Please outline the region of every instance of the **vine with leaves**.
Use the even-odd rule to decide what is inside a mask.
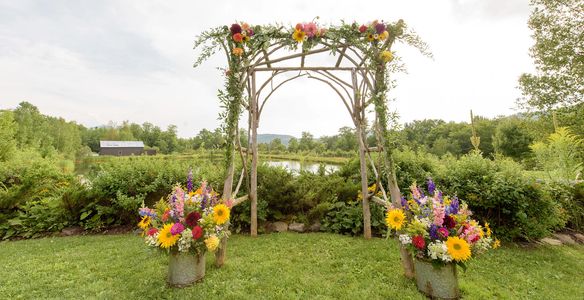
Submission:
[[[343,22],[337,26],[321,26],[316,22],[318,18],[308,23],[299,23],[295,26],[287,26],[279,24],[262,26],[252,26],[243,22],[238,22],[231,25],[214,28],[200,34],[196,39],[194,48],[201,51],[193,66],[197,67],[219,50],[224,50],[228,63],[228,68],[223,70],[226,77],[224,88],[218,92],[218,97],[224,110],[219,116],[223,121],[222,128],[229,141],[226,148],[226,168],[232,163],[238,124],[243,107],[249,104],[244,95],[247,84],[246,76],[253,63],[269,50],[273,45],[289,50],[307,52],[319,45],[327,47],[334,56],[340,48],[352,47],[357,55],[361,55],[367,69],[373,72],[374,81],[373,89],[370,93],[368,103],[374,104],[378,122],[377,126],[382,136],[383,146],[386,151],[391,149],[387,126],[389,115],[386,99],[390,83],[388,73],[404,69],[399,57],[389,50],[395,41],[401,41],[420,50],[422,54],[431,57],[428,47],[413,31],[408,29],[403,20],[391,23],[376,20],[368,24],[348,23]]]

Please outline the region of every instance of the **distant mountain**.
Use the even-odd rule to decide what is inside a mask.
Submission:
[[[263,143],[268,144],[273,140],[276,139],[280,139],[282,143],[283,144],[287,146],[290,139],[295,137],[290,135],[270,134],[258,134],[258,138],[257,139],[259,144]]]

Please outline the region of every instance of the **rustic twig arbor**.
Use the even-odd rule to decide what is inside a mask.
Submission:
[[[230,66],[224,70],[227,78],[225,89],[219,92],[219,98],[226,108],[224,129],[228,137],[226,157],[226,170],[223,194],[223,199],[231,199],[233,206],[249,199],[251,203],[251,236],[257,236],[257,175],[258,157],[257,130],[266,101],[283,85],[298,78],[306,78],[324,83],[338,95],[350,115],[354,125],[359,146],[364,232],[364,238],[371,238],[371,228],[370,199],[388,208],[392,203],[399,208],[401,198],[394,170],[391,145],[388,139],[388,114],[386,96],[389,84],[388,72],[400,65],[393,62],[392,44],[398,39],[416,47],[426,54],[426,46],[415,34],[406,32],[405,24],[401,21],[391,24],[375,21],[368,25],[344,24],[335,27],[319,28],[314,22],[299,24],[290,30],[280,26],[250,26],[244,23],[216,28],[202,34],[196,42],[195,48],[201,47],[201,54],[194,66],[201,63],[219,49],[223,49]],[[375,108],[375,119],[372,124],[377,142],[377,147],[369,148],[366,142],[366,109],[373,104]],[[239,130],[239,118],[243,108],[248,111],[248,128],[249,144],[245,146],[240,145]],[[382,194],[381,198],[368,193],[368,163],[375,175],[377,186]],[[337,56],[333,64],[324,66],[309,66],[307,60],[317,60],[324,54]],[[237,150],[243,166],[234,190],[235,167],[234,157]],[[247,174],[249,195],[235,198]],[[402,250],[407,276],[412,271],[409,255]],[[225,257],[226,240],[217,257],[217,264],[221,265]],[[378,165],[370,153],[374,151],[380,152]],[[382,183],[382,176],[386,176],[389,194]],[[267,74],[267,78],[260,79],[260,74]],[[295,50],[302,50],[298,53],[289,54]]]

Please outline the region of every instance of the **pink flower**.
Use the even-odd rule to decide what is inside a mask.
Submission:
[[[434,219],[433,224],[437,225],[438,226],[442,226],[444,221],[445,213],[445,209],[443,205],[436,199],[433,199],[433,211]]]
[[[304,30],[309,38],[314,37],[316,34],[318,29],[317,28],[316,24],[312,22],[308,23],[305,23],[304,26]]]
[[[183,232],[185,228],[183,224],[181,223],[175,223],[171,228],[171,230],[170,231],[172,235],[176,235],[181,233]]]
[[[298,23],[297,25],[296,23],[295,30],[300,31],[304,31],[304,26],[300,23]]]
[[[444,238],[447,238],[449,236],[449,232],[447,228],[443,227],[440,227],[438,230],[439,235]]]

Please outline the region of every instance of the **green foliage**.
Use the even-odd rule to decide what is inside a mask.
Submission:
[[[569,106],[581,102],[584,97],[584,59],[582,55],[584,40],[584,34],[582,26],[584,19],[582,4],[581,0],[566,0],[562,1],[550,0],[530,0],[533,8],[528,24],[533,33],[535,44],[531,49],[531,54],[536,66],[536,74],[523,74],[518,80],[524,96],[520,104],[538,109],[548,109],[558,106]]]
[[[536,239],[545,236],[554,230],[563,227],[567,218],[561,211],[561,207],[555,200],[545,196],[541,187],[522,175],[522,168],[518,164],[508,160],[497,159],[493,161],[484,158],[477,153],[472,153],[450,163],[437,178],[439,185],[447,194],[456,195],[467,202],[479,221],[487,221],[491,224],[496,236],[505,239]]]
[[[524,122],[517,118],[507,118],[500,123],[496,128],[493,140],[493,144],[495,151],[504,155],[518,160],[523,158],[530,153],[529,145],[534,141],[525,127]]]
[[[584,231],[584,183],[576,183],[578,184],[562,181],[548,181],[541,185],[547,197],[556,201],[562,206],[562,213],[566,215],[567,222],[566,226],[575,230]]]
[[[562,127],[548,137],[547,141],[543,142],[537,142],[531,146],[538,167],[549,175],[551,179],[558,178],[565,180],[573,180],[582,175],[584,158],[584,142],[581,138],[571,133],[569,129]]]
[[[0,111],[0,162],[8,160],[13,156],[16,149],[16,142],[15,137],[16,127],[14,121],[13,113],[9,111]]]

